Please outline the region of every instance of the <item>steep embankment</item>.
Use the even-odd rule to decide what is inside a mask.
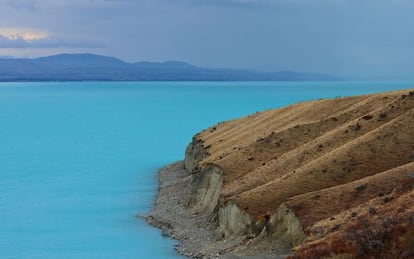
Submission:
[[[257,251],[272,253],[283,253],[294,249],[293,258],[327,257],[340,254],[345,256],[364,257],[383,255],[409,258],[414,256],[414,205],[413,201],[414,171],[414,90],[307,102],[278,109],[257,113],[243,118],[222,123],[205,130],[195,136],[186,151],[185,166],[192,176],[190,195],[187,204],[194,213],[206,216],[214,224],[216,240],[243,240],[243,246],[233,246],[233,254],[245,255]]]

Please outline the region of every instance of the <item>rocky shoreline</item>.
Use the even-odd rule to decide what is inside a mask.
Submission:
[[[414,182],[411,175],[414,169],[414,122],[414,90],[389,93],[306,102],[279,109],[265,111],[234,120],[221,123],[204,130],[194,136],[185,153],[185,161],[177,162],[161,170],[158,177],[160,186],[154,209],[146,218],[149,223],[164,230],[163,234],[179,240],[177,250],[180,254],[195,258],[287,258],[294,259],[317,258],[410,258],[414,255],[412,240],[414,236]],[[378,245],[372,247],[372,239]]]
[[[176,246],[177,252],[184,256],[195,258],[284,258],[284,256],[277,255],[268,251],[264,255],[261,250],[252,249],[246,250],[246,245],[249,245],[249,239],[240,237],[235,237],[231,239],[223,239],[216,230],[218,226],[217,219],[203,213],[195,214],[192,208],[188,208],[188,203],[191,197],[191,191],[192,175],[184,167],[184,162],[180,161],[167,166],[161,170],[158,175],[159,185],[159,191],[153,209],[145,218],[147,222],[151,225],[162,229],[164,235],[180,241]]]

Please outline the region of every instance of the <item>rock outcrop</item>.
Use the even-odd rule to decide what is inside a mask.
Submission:
[[[221,170],[217,166],[211,165],[207,165],[197,174],[193,175],[193,180],[191,184],[192,188],[191,196],[189,202],[189,206],[193,208],[195,213],[211,213],[215,210],[218,205],[219,196],[223,182],[223,174]]]
[[[249,249],[285,253],[293,251],[292,258],[319,258],[339,255],[364,258],[372,256],[389,256],[396,255],[400,258],[414,258],[414,192],[414,90],[305,102],[283,108],[261,112],[242,118],[218,124],[197,134],[186,150],[185,167],[192,175],[191,192],[187,205],[197,214],[207,214],[209,220],[215,222],[217,239],[240,239],[247,240],[242,248],[233,247],[236,253],[243,254]]]

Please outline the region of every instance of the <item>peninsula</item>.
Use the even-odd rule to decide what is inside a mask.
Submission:
[[[192,257],[223,258],[235,258],[252,256],[283,258],[414,258],[414,90],[304,102],[282,108],[255,113],[246,117],[217,124],[195,135],[185,152],[185,160],[166,167],[159,174],[160,188],[154,209],[146,218],[149,223],[163,229],[164,234],[180,240],[177,249],[181,254]]]

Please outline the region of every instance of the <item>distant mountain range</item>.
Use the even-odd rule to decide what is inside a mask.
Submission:
[[[175,61],[161,62],[146,62],[128,63],[116,58],[91,54],[61,54],[52,56],[30,59],[0,58],[0,81],[334,81],[341,80],[341,78],[328,75],[308,73],[299,73],[286,71],[278,72],[260,72],[248,70],[230,69],[225,69],[219,68],[215,69],[198,67],[192,65],[184,62]]]

